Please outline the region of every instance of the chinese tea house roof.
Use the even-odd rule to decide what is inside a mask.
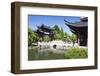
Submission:
[[[80,46],[87,46],[87,39],[88,41],[87,37],[88,39],[87,33],[88,35],[88,18],[87,17],[83,17],[82,19],[81,17],[79,22],[74,22],[74,23],[66,21],[67,20],[64,20],[66,25],[69,27],[72,33],[76,34],[77,38],[77,41]]]
[[[69,27],[72,32],[76,34],[78,32],[82,33],[87,33],[88,28],[86,27],[88,27],[88,23],[86,22],[88,22],[88,18],[86,17],[82,18],[80,18],[80,20],[81,21],[72,23],[65,20],[64,20],[66,25]],[[84,32],[84,31],[85,31],[86,32]]]
[[[41,26],[37,26],[37,28],[38,28],[36,32],[39,34],[44,35],[54,35],[53,31],[50,27],[43,24]]]

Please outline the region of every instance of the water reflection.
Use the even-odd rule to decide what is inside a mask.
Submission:
[[[65,59],[64,52],[66,50],[60,49],[61,50],[55,49],[51,49],[49,48],[43,49],[35,47],[36,48],[32,48],[28,50],[28,60],[44,60],[57,59]]]

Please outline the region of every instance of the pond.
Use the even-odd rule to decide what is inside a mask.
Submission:
[[[34,60],[48,60],[61,59],[65,59],[65,57],[64,53],[66,49],[65,50],[63,49],[58,49],[60,50],[56,49],[52,49],[48,48],[44,49],[42,47],[42,49],[37,47],[36,48],[32,48],[28,49],[28,59],[29,61]]]

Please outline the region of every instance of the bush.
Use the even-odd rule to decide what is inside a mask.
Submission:
[[[87,58],[88,56],[88,51],[87,53],[88,49],[86,48],[74,48],[76,47],[68,49],[65,53],[65,58],[68,59],[74,59],[83,58]]]

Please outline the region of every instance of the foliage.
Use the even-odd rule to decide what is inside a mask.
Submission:
[[[61,38],[60,33],[59,35],[60,31],[60,27],[59,29],[58,25],[56,25],[53,27],[54,37],[55,40],[60,40]]]
[[[38,37],[36,33],[31,30],[33,29],[29,28],[28,29],[28,45],[29,47],[32,43],[37,41],[38,39]]]
[[[65,34],[63,30],[63,28],[61,28],[60,33],[62,38],[64,38],[64,34]]]
[[[43,39],[43,41],[47,42],[51,40],[50,39],[48,36],[44,36]]]
[[[73,36],[70,36],[71,41],[73,42],[73,46],[74,46],[76,39],[76,35],[74,34],[71,35]]]
[[[56,25],[53,27],[54,31],[54,32],[59,33],[60,33],[60,27],[59,29],[58,25]]]
[[[65,32],[62,39],[63,41],[67,41],[68,39],[68,34]]]
[[[58,25],[55,25],[53,28],[54,34],[55,32],[54,39],[57,40],[61,40],[66,41],[67,39],[67,33],[63,31],[63,28],[59,28]]]
[[[71,42],[71,36],[69,35],[67,35],[67,42]]]
[[[83,58],[87,58],[88,56],[88,51],[87,53],[88,49],[86,48],[76,48],[75,47],[68,49],[65,53],[65,57],[68,59],[72,59]]]
[[[54,35],[53,40],[61,40],[66,42],[67,41],[72,41],[73,42],[73,46],[74,46],[76,39],[76,35],[72,34],[72,36],[68,35],[67,32],[64,32],[63,28],[59,28],[59,27],[60,26],[56,25],[51,29],[53,29]],[[37,40],[42,41],[43,41],[47,42],[51,40],[49,36],[47,35],[42,36],[40,37],[36,32],[32,32],[34,31],[30,28],[28,28],[28,43],[29,47],[32,43],[39,41]]]

